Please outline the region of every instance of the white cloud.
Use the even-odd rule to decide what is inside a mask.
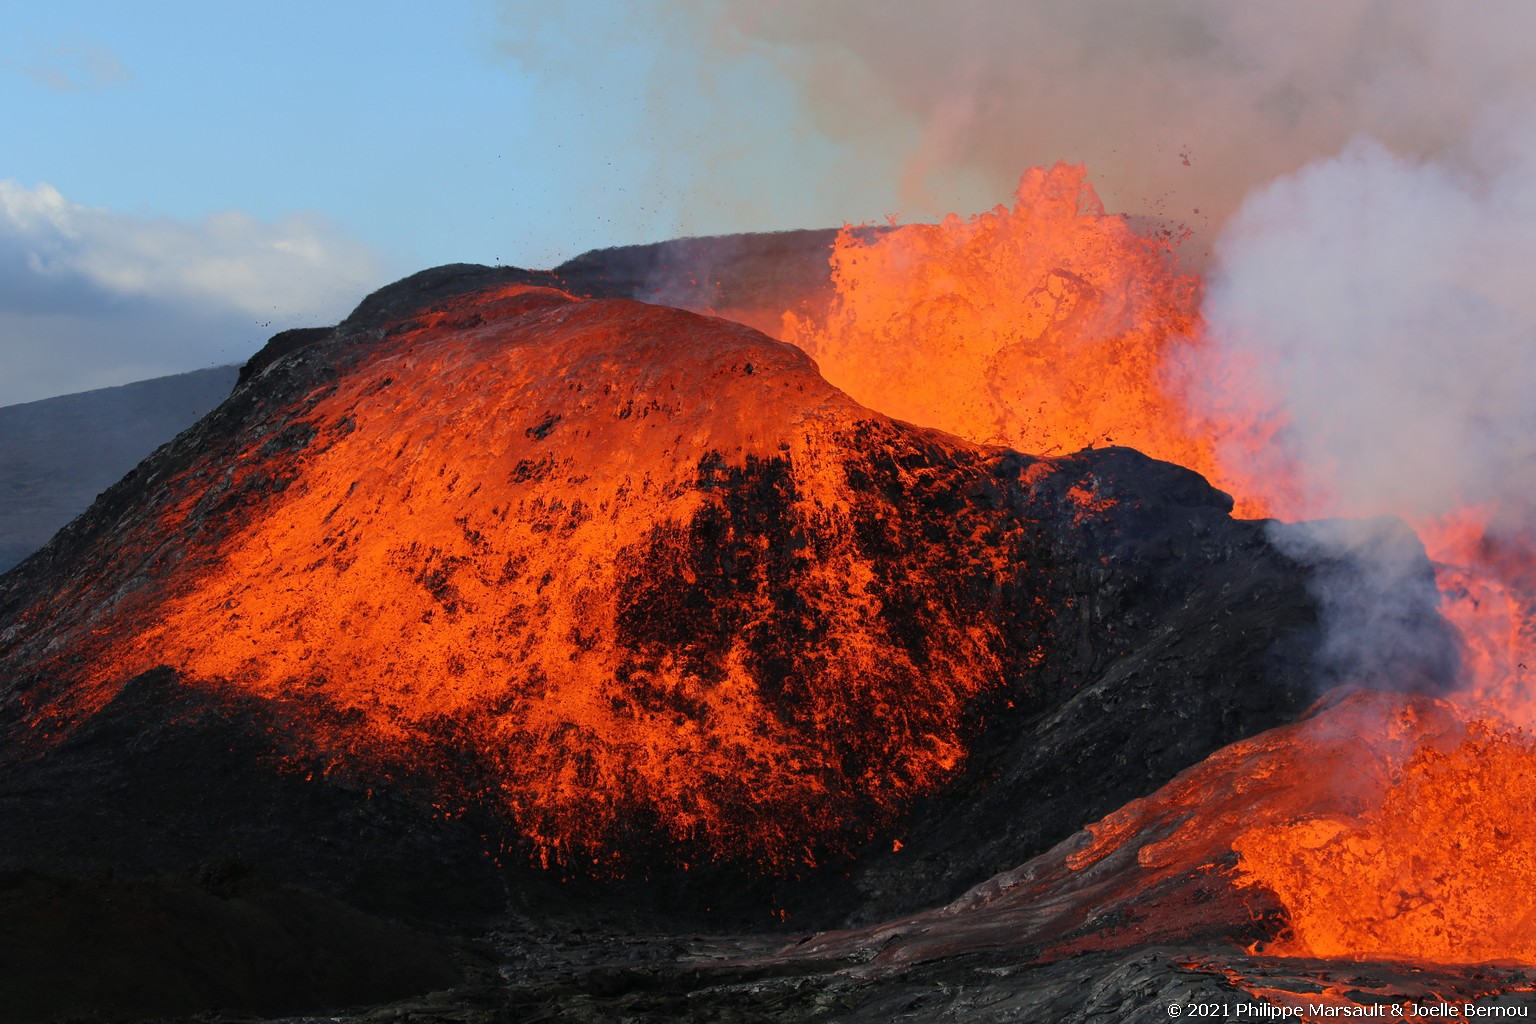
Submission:
[[[55,92],[96,92],[122,85],[131,80],[132,74],[112,52],[94,44],[79,43],[52,47],[37,52],[30,62],[7,61],[37,85]]]
[[[47,183],[31,187],[0,179],[0,405],[136,378],[149,371],[168,373],[243,360],[275,329],[335,322],[387,276],[377,256],[316,215],[291,215],[269,223],[232,210],[197,221],[138,217],[73,202]]]
[[[374,254],[313,215],[292,215],[268,224],[236,211],[220,213],[197,222],[140,218],[71,202],[46,183],[30,190],[14,181],[0,180],[0,244],[22,248],[32,272],[51,277],[79,276],[117,295],[201,302],[215,309],[226,307],[260,315],[278,309],[290,315],[324,319],[344,313],[361,295],[359,289],[376,282],[379,270]]]

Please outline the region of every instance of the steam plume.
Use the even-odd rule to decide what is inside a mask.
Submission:
[[[1492,505],[1517,522],[1530,522],[1536,502],[1536,307],[1527,276],[1536,263],[1536,150],[1479,175],[1445,163],[1407,160],[1368,140],[1254,193],[1220,238],[1205,311],[1212,333],[1229,351],[1263,368],[1264,383],[1289,420],[1288,444],[1304,477],[1305,506],[1292,512],[1367,515],[1389,511],[1421,518],[1438,517],[1464,505]]]
[[[1460,153],[1433,160],[1411,159],[1364,139],[1252,194],[1220,238],[1205,309],[1210,335],[1233,364],[1257,370],[1259,390],[1285,424],[1284,451],[1299,477],[1299,500],[1285,512],[1293,516],[1400,514],[1424,535],[1468,648],[1466,681],[1516,719],[1536,720],[1529,690],[1536,590],[1531,574],[1536,501],[1536,308],[1527,280],[1536,263],[1536,119],[1489,117]],[[1356,589],[1319,594],[1329,612],[1324,629],[1338,674],[1349,675],[1368,662],[1385,666],[1423,645],[1424,631],[1391,612],[1406,570],[1387,557],[1406,548],[1374,546],[1368,559],[1322,538],[1313,541],[1354,566]],[[1361,608],[1389,610],[1362,620]]]

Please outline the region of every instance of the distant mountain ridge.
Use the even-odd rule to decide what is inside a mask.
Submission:
[[[0,573],[10,568],[44,544],[62,526],[85,510],[94,498],[155,449],[191,425],[226,398],[235,382],[239,367],[226,365],[0,408]]]

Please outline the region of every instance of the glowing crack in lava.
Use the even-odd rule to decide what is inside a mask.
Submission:
[[[1019,521],[980,501],[941,514],[992,559],[930,542],[937,510],[923,508],[927,466],[959,458],[981,485],[987,453],[885,421],[826,384],[802,352],[728,322],[629,301],[578,301],[552,290],[518,286],[466,297],[386,333],[277,435],[247,439],[234,459],[202,459],[170,486],[159,534],[218,531],[217,549],[169,568],[154,604],[114,603],[95,625],[97,705],[124,679],[157,665],[293,709],[299,746],[401,772],[450,743],[476,764],[484,790],[459,799],[501,806],[542,861],[618,870],[625,838],[648,822],[685,852],[787,870],[857,843],[963,764],[975,697],[999,686],[1027,658],[987,614],[1028,571],[1016,548]]]

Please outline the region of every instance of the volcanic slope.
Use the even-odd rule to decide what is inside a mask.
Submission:
[[[1114,447],[1044,460],[888,420],[830,387],[803,353],[734,323],[628,300],[582,300],[484,268],[443,268],[372,295],[340,328],[279,334],[245,369],[230,400],[122,480],[32,559],[0,579],[1,868],[64,876],[258,878],[386,915],[467,925],[514,911],[588,921],[645,918],[652,928],[791,919],[806,925],[872,920],[938,902],[1035,855],[1228,742],[1293,718],[1304,704],[1315,611],[1303,567],[1268,546],[1262,523],[1232,520],[1230,500],[1191,472]]]

